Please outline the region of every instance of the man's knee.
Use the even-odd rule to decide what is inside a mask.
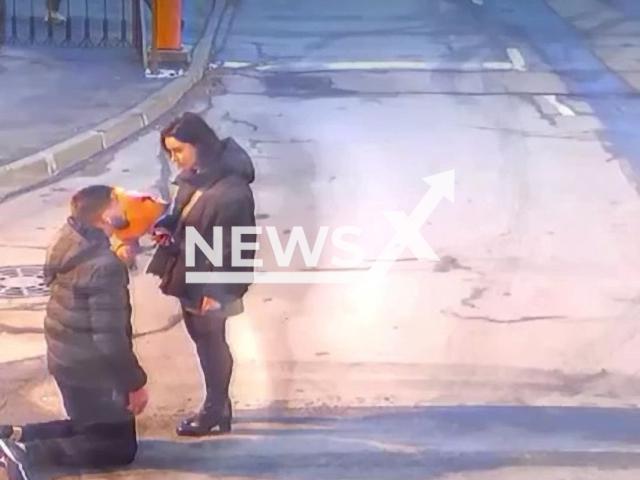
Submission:
[[[129,465],[134,462],[137,455],[138,450],[138,446],[137,441],[133,440],[122,443],[117,450],[117,454],[115,454],[114,462],[116,462],[115,465],[120,466],[125,466]]]
[[[93,441],[87,445],[87,453],[90,458],[90,462],[99,468],[121,467],[131,464],[136,458],[138,447],[135,425],[130,422],[119,424],[102,425],[99,429],[94,426],[91,437]]]
[[[118,459],[121,465],[129,465],[135,460],[138,450],[136,426],[134,422],[130,422],[122,427],[121,436],[120,436],[114,449],[118,454]]]
[[[121,440],[119,441],[113,441],[108,444],[104,444],[99,448],[93,449],[90,463],[97,468],[105,468],[122,467],[127,466],[134,462],[137,455],[138,447],[136,440]]]

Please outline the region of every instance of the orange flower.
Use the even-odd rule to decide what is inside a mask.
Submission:
[[[149,195],[131,191],[116,187],[114,192],[123,208],[124,213],[128,223],[126,227],[115,231],[114,236],[117,241],[125,243],[130,242],[135,242],[143,236],[151,232],[154,225],[167,209],[168,203],[162,199]]]

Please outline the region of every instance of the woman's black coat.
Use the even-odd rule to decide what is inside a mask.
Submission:
[[[146,270],[162,279],[160,289],[167,295],[177,297],[198,309],[203,296],[211,297],[224,305],[243,296],[252,283],[230,283],[186,284],[186,271],[246,272],[250,274],[254,271],[253,267],[231,267],[232,252],[231,243],[231,227],[256,227],[254,198],[250,186],[255,178],[255,169],[247,152],[231,138],[222,141],[219,149],[209,163],[209,167],[198,172],[183,172],[175,179],[178,189],[171,213],[159,221],[157,226],[166,228],[174,233],[174,243],[170,246],[159,246]],[[195,267],[187,267],[185,233],[186,227],[194,227],[212,248],[214,227],[222,227],[223,247],[223,263],[221,267],[214,266],[200,249],[196,248]],[[198,189],[203,192],[178,229],[180,213]],[[242,243],[256,243],[256,234],[243,234]],[[243,250],[242,259],[255,259],[255,251]]]

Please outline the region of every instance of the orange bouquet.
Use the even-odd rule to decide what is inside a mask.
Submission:
[[[150,233],[154,225],[165,212],[168,207],[168,203],[161,199],[148,194],[141,193],[133,191],[129,191],[119,187],[115,187],[114,192],[123,210],[124,215],[127,221],[127,225],[120,229],[115,230],[112,236],[113,246],[114,252],[131,267],[133,262],[131,258],[127,258],[127,247],[137,249],[139,239],[145,235]]]

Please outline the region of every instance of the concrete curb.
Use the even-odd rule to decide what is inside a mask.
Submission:
[[[129,110],[108,120],[89,130],[48,148],[0,167],[0,203],[28,188],[55,177],[61,172],[84,161],[132,136],[148,126],[175,106],[192,87],[202,79],[209,65],[209,58],[212,51],[218,13],[214,4],[203,35],[193,51],[191,64],[185,75],[172,81],[137,105]]]

